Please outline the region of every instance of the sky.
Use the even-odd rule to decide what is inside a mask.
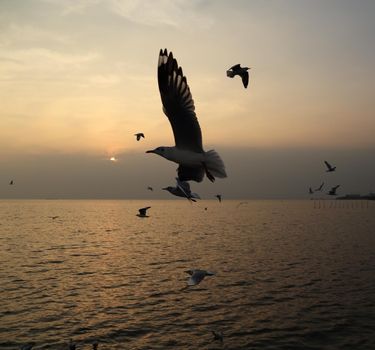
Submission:
[[[320,0],[238,1],[210,0],[0,0],[0,198],[171,198],[159,188],[174,184],[176,165],[144,151],[163,145],[174,145],[173,135],[168,121],[162,111],[156,73],[159,50],[164,47],[173,52],[187,77],[201,127],[205,150],[215,149],[222,155],[229,176],[212,184],[206,179],[200,184],[192,184],[194,190],[209,199],[217,192],[228,198],[307,198],[308,187],[319,185],[322,180],[331,185],[342,184],[342,193],[366,193],[375,189],[375,120],[374,116],[375,46],[374,1]],[[240,80],[226,78],[226,69],[237,63],[251,67],[249,88],[245,90]],[[325,159],[338,166],[337,174],[326,174],[323,163]],[[147,138],[137,143],[133,135],[142,131]],[[159,190],[152,192],[145,190],[150,185]],[[7,185],[12,178],[15,186]]]

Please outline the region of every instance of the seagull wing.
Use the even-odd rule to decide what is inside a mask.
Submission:
[[[178,176],[181,181],[185,181],[192,180],[197,182],[201,182],[202,181],[204,177],[205,171],[203,167],[187,167],[189,166],[180,165],[177,170],[178,172]]]
[[[237,70],[241,68],[240,64],[237,64],[233,66],[229,69],[232,69],[233,71]]]
[[[249,73],[247,71],[243,73],[242,72],[241,76],[244,87],[247,88],[249,80]]]
[[[183,75],[182,68],[178,66],[176,59],[173,58],[172,52],[168,53],[166,49],[164,51],[160,50],[158,66],[158,79],[159,89],[163,106],[163,110],[170,122],[173,130],[176,146],[181,149],[185,149],[200,153],[204,152],[203,151],[201,130],[195,112],[194,102],[185,76]]]
[[[139,209],[140,216],[141,215],[146,215],[146,211],[150,208],[152,207],[149,207],[151,206]]]

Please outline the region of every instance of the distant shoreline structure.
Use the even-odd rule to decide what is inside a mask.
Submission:
[[[359,194],[347,194],[343,196],[337,197],[336,200],[375,200],[375,193],[372,193],[372,192],[366,195],[363,195],[363,196]]]

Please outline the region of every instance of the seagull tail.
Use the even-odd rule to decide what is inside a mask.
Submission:
[[[221,158],[218,153],[214,150],[209,150],[209,151],[205,153],[205,163],[210,173],[214,176],[219,178],[223,178],[227,177],[224,164]]]

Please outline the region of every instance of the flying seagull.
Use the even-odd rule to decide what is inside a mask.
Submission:
[[[150,186],[148,186],[147,189],[151,191],[153,191],[153,188]]]
[[[337,166],[332,167],[327,161],[324,161],[324,162],[327,167],[326,173],[327,172],[331,172],[335,171],[336,167]]]
[[[195,198],[196,199],[200,199],[200,196],[196,193],[191,192],[189,183],[185,181],[180,181],[177,177],[176,179],[176,183],[177,181],[176,187],[169,186],[162,189],[167,191],[176,196],[183,197],[187,198],[190,201],[196,202]]]
[[[143,133],[137,133],[133,135],[136,136],[136,140],[138,141],[142,138],[146,138],[145,137]]]
[[[248,70],[252,68],[245,67],[241,67],[241,65],[239,64],[237,64],[233,66],[228,70],[227,71],[227,76],[231,78],[233,78],[237,75],[241,77],[244,87],[247,88],[249,80],[249,75]]]
[[[144,218],[147,217],[149,217],[146,213],[149,208],[152,208],[150,206],[143,208],[139,209],[139,213],[137,214],[136,215],[136,216]]]
[[[314,190],[317,191],[322,191],[323,185],[324,187],[324,182],[316,189]]]
[[[204,270],[196,269],[194,270],[188,270],[184,272],[188,273],[191,276],[187,282],[188,286],[192,286],[197,285],[206,277],[204,276],[212,276],[215,274],[211,272]]]
[[[54,220],[57,218],[59,218],[59,216],[50,216],[49,218],[53,219]]]
[[[201,130],[196,116],[194,103],[186,78],[183,74],[182,69],[174,58],[172,52],[168,53],[166,49],[164,51],[160,50],[158,66],[158,83],[164,112],[168,118],[172,127],[175,141],[175,146],[171,147],[166,147],[162,146],[155,149],[147,151],[146,153],[154,153],[180,165],[177,170],[179,180],[184,181],[194,180],[200,183],[203,179],[205,174],[211,182],[215,181],[215,177],[226,178],[225,166],[217,151],[212,150],[205,152],[203,149]]]
[[[309,194],[313,194],[314,192],[311,188],[310,186],[309,188]]]
[[[223,339],[224,337],[222,332],[212,330],[212,333],[214,337],[212,341],[221,341],[219,342],[223,343]]]
[[[219,202],[223,201],[222,200],[222,195],[220,194],[218,194],[214,197],[218,198]]]
[[[9,183],[9,185],[13,185],[14,183],[14,181],[12,179]]]
[[[336,191],[340,186],[341,185],[337,185],[331,188],[331,190],[326,194],[330,195],[335,196],[337,195]]]

